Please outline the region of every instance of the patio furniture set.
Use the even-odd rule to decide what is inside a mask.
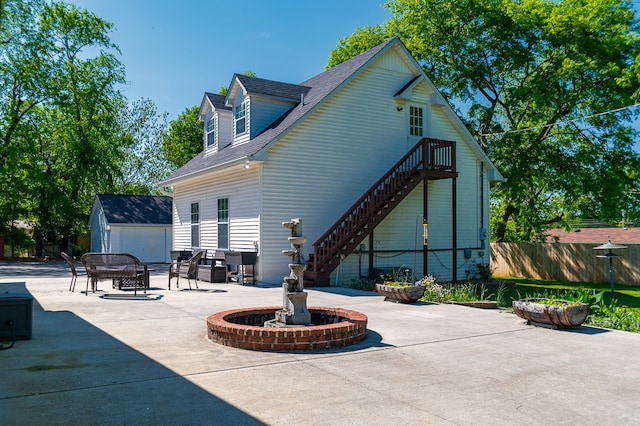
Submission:
[[[197,279],[213,282],[237,282],[244,285],[249,278],[253,284],[253,273],[257,257],[257,252],[249,252],[215,251],[212,257],[207,258],[207,250],[196,249],[192,251],[186,250],[171,252],[172,261],[169,269],[168,280],[168,289],[171,290],[171,280],[176,277],[176,287],[179,287],[180,276],[186,278],[191,290],[191,280],[194,280],[197,289]],[[114,288],[120,289],[133,289],[135,295],[138,289],[143,289],[145,293],[149,286],[149,272],[153,271],[149,266],[143,263],[136,257],[128,253],[85,253],[78,262],[64,252],[60,254],[68,265],[72,274],[69,291],[74,291],[77,277],[81,275],[87,275],[85,294],[89,294],[89,283],[93,292],[97,291],[97,281],[110,279]],[[247,272],[246,266],[251,266],[251,273]]]

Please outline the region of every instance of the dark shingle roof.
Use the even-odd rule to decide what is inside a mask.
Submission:
[[[111,224],[121,223],[134,224],[172,224],[172,198],[167,196],[151,196],[129,195],[107,194],[99,194],[97,197],[101,205],[108,222]]]
[[[311,89],[309,87],[288,83],[246,76],[247,75],[236,74],[235,76],[246,90],[250,94],[257,94],[288,99],[295,101],[299,101],[302,94],[306,94]]]
[[[231,108],[227,106],[225,106],[225,96],[217,94],[206,92],[205,95],[214,107],[216,109],[223,109],[230,110]]]
[[[188,176],[195,175],[225,164],[250,158],[255,156],[285,135],[294,126],[357,73],[360,69],[380,52],[393,43],[400,43],[399,39],[395,37],[316,76],[297,85],[290,86],[309,88],[304,98],[304,105],[297,105],[293,107],[269,127],[249,142],[237,145],[231,145],[211,155],[201,152],[190,161],[171,175],[163,184],[168,185],[175,181]],[[245,77],[247,82],[251,77],[238,75],[241,80]]]

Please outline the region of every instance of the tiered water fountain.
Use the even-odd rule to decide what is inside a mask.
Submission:
[[[306,240],[302,233],[302,223],[300,219],[294,219],[283,223],[283,227],[290,229],[292,235],[288,238],[292,248],[282,251],[292,259],[289,264],[290,274],[283,280],[283,307],[274,306],[259,308],[243,308],[216,313],[207,318],[207,336],[212,342],[243,349],[270,351],[286,351],[326,349],[346,346],[367,338],[367,317],[359,312],[338,308],[312,307],[307,308],[307,297],[308,293],[304,291],[303,276],[306,265],[303,252],[303,246]]]

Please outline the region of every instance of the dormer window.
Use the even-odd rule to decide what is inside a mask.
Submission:
[[[242,102],[240,105],[236,106],[234,110],[235,124],[235,135],[239,135],[246,132],[246,102]]]
[[[210,147],[215,145],[215,132],[216,122],[215,117],[213,117],[207,121],[206,126],[206,139],[207,147]]]

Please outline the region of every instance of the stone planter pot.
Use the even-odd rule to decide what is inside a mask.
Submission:
[[[567,328],[580,326],[586,319],[589,305],[584,303],[575,303],[570,301],[560,300],[554,300],[555,304],[548,304],[544,302],[550,299],[531,298],[526,299],[512,301],[513,309],[517,316],[526,320],[528,324],[553,328]],[[555,303],[561,303],[562,305],[558,305]]]
[[[385,296],[385,300],[404,303],[413,303],[419,300],[424,294],[425,290],[425,286],[411,286],[403,287],[380,284],[376,284],[375,287],[378,294]]]

